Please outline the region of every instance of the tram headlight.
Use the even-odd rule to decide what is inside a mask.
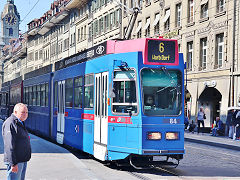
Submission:
[[[179,133],[177,132],[166,132],[165,137],[166,140],[178,140],[179,138]]]
[[[147,137],[148,140],[160,140],[162,137],[161,133],[159,132],[148,132]]]

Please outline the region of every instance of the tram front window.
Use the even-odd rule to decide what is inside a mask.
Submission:
[[[182,81],[181,72],[177,70],[157,69],[143,69],[141,72],[142,85],[143,91],[143,104],[144,114],[150,116],[159,116],[170,115],[172,116],[179,115],[181,110],[181,100],[182,102],[181,95],[182,88],[181,83]]]

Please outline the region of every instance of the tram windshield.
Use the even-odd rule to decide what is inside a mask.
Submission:
[[[177,70],[169,70],[162,68],[164,69],[143,69],[141,72],[141,76],[143,92],[143,106],[144,114],[150,116],[157,116],[172,115],[170,116],[178,115],[180,114],[182,101],[181,95],[182,87],[182,81],[181,72]]]

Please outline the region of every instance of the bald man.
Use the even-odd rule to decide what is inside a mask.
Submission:
[[[12,115],[8,118],[7,118],[3,124],[2,130],[2,134],[4,145],[4,162],[7,166],[7,179],[10,180],[24,180],[27,166],[27,161],[29,161],[31,157],[31,150],[30,139],[24,122],[27,118],[28,116],[28,111],[27,106],[21,103],[19,103],[15,105]]]

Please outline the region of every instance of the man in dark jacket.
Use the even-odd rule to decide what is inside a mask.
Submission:
[[[28,115],[28,111],[27,107],[23,104],[21,103],[17,103],[14,108],[13,113],[9,118],[7,118],[3,124],[2,129],[2,134],[4,145],[4,161],[7,166],[7,179],[10,180],[24,180],[25,178],[26,169],[27,165],[27,161],[29,161],[31,157],[31,149],[30,140],[24,121],[27,119]]]

